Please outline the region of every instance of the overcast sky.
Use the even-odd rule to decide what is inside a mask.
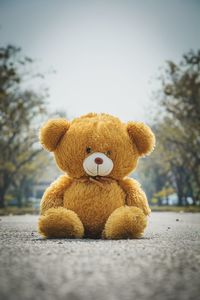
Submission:
[[[152,92],[156,87],[156,77],[159,73],[159,67],[164,65],[165,60],[171,59],[178,61],[183,53],[191,49],[200,49],[200,0],[163,0],[129,1],[125,0],[117,1],[102,0],[97,1],[37,0],[32,1],[24,0],[0,0],[0,40],[2,46],[11,43],[22,47],[24,53],[37,60],[38,67],[42,70],[56,69],[57,73],[46,78],[46,83],[50,90],[50,103],[51,109],[65,110],[70,117],[77,116],[91,111],[111,113],[118,116],[124,120],[135,120],[150,121],[150,114],[148,108],[151,103],[150,99]]]

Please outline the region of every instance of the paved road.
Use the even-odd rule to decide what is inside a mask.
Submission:
[[[151,299],[156,300],[175,299],[186,300],[199,299],[200,289],[200,214],[180,213],[153,213],[150,219],[149,227],[143,239],[119,241],[87,240],[41,240],[36,231],[37,216],[15,216],[1,217],[0,226],[0,299],[27,300],[31,299],[46,300],[56,299],[75,300],[81,299],[86,300],[111,300],[115,299],[124,300],[144,300]]]

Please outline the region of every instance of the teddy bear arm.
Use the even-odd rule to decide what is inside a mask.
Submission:
[[[63,199],[64,193],[67,188],[70,184],[71,182],[70,178],[65,175],[64,175],[62,176],[61,176],[48,187],[45,192],[42,198],[40,206],[40,213],[43,214],[49,209],[52,208],[62,207],[63,205]]]
[[[130,178],[123,179],[125,180],[120,181],[120,185],[125,192],[126,194],[126,205],[131,206],[135,206],[139,208],[143,211],[145,215],[149,215],[151,211],[145,194],[141,188],[139,183],[135,180]]]

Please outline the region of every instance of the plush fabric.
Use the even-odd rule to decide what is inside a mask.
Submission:
[[[79,238],[83,237],[112,239],[137,238],[142,235],[147,224],[147,216],[150,212],[146,197],[138,182],[126,176],[135,169],[139,157],[148,154],[153,150],[155,143],[154,135],[149,127],[143,123],[135,122],[123,123],[116,117],[106,114],[100,114],[90,113],[90,114],[77,118],[70,122],[63,119],[51,120],[46,123],[40,130],[40,139],[41,143],[46,150],[54,152],[55,159],[59,168],[66,173],[56,180],[45,192],[41,202],[41,216],[39,220],[39,232],[45,237],[54,237]]]

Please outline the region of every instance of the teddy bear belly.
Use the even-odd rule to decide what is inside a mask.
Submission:
[[[118,182],[104,183],[102,187],[93,182],[85,182],[87,183],[79,182],[75,182],[65,191],[64,198],[64,206],[68,209],[72,210],[77,213],[82,222],[84,226],[85,232],[85,236],[90,237],[101,237],[102,232],[104,228],[105,223],[111,213],[117,208],[125,204],[125,193],[117,183]]]

